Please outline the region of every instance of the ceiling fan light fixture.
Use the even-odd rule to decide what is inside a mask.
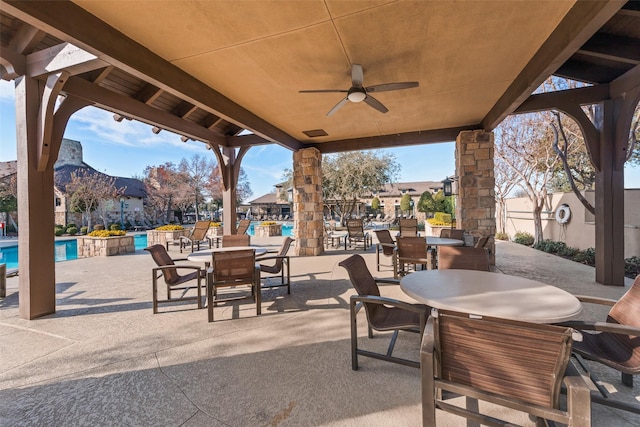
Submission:
[[[366,97],[367,96],[364,90],[355,90],[353,91],[349,91],[347,97],[350,101],[355,103],[362,102]]]

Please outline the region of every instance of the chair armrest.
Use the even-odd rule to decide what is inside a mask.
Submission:
[[[174,265],[168,265],[170,266],[165,266],[157,267],[153,268],[152,271],[154,275],[158,273],[156,272],[162,271],[168,269],[188,269],[198,271],[198,272],[202,270],[202,268],[198,266],[192,266],[180,265],[182,266]]]
[[[277,253],[277,251],[275,250],[268,250],[268,251],[262,254],[258,255],[256,255],[256,259],[259,260],[269,259],[278,257],[279,256],[271,255],[269,254]]]
[[[256,257],[256,261],[262,261],[276,259],[283,259],[287,261],[288,263],[290,256],[288,255],[274,255],[270,256],[263,256],[259,258]]]
[[[618,301],[614,299],[613,299],[597,297],[582,295],[575,295],[575,296],[579,301],[587,303],[597,304],[609,306],[613,306]]]
[[[570,321],[557,324],[559,325],[573,328],[578,331],[593,331],[613,333],[634,336],[640,336],[640,328],[637,327],[607,322]]]
[[[389,278],[374,278],[374,279],[377,283],[394,284],[399,285],[400,283],[401,282],[397,279]]]
[[[395,244],[387,243],[379,243],[379,242],[376,244],[382,247],[387,247],[395,249],[396,247],[396,245]]]
[[[186,236],[179,236],[178,240],[182,241],[181,240],[191,241],[192,239]]]
[[[354,295],[350,297],[351,304],[355,304],[358,302],[378,304],[385,305],[389,305],[410,311],[414,312],[418,314],[423,314],[427,312],[428,307],[423,304],[414,304],[390,298],[386,297],[367,295],[362,296],[358,295]]]

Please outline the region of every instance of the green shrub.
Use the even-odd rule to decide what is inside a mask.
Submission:
[[[80,228],[80,233],[84,235],[86,235],[88,231],[88,227],[86,226],[84,226]]]
[[[113,223],[109,225],[109,230],[113,231],[117,231],[121,230],[121,225],[118,223]]]
[[[55,228],[54,231],[55,236],[61,236],[65,233],[65,229],[63,228]]]
[[[495,239],[500,240],[508,241],[509,239],[509,235],[506,233],[499,232],[495,234]]]
[[[105,230],[105,229],[104,225],[100,224],[97,224],[93,226],[93,230],[96,231]]]
[[[452,215],[444,212],[436,212],[434,215],[434,220],[440,222],[447,224],[450,224],[452,220]]]
[[[525,245],[530,246],[534,243],[534,236],[530,233],[521,231],[517,231],[514,237],[513,241],[517,243]]]
[[[627,277],[634,278],[640,274],[640,257],[635,256],[625,259],[625,276]]]
[[[75,227],[67,227],[67,228],[66,232],[71,235],[76,235],[78,232],[78,228],[74,226]]]
[[[584,250],[579,251],[573,258],[574,261],[591,266],[595,265],[595,248],[589,248]]]
[[[182,230],[185,228],[184,227],[180,225],[171,224],[169,225],[164,225],[156,228],[156,230],[165,231],[171,231]]]
[[[122,230],[95,230],[88,234],[88,236],[93,237],[99,237],[106,238],[104,237],[122,236],[126,235],[126,232]]]
[[[546,239],[534,245],[533,244],[533,248],[552,254],[560,256],[571,259],[580,251],[574,248],[569,247],[563,242],[554,241]]]
[[[70,228],[71,227],[76,227],[77,229],[77,225],[74,223],[69,223],[68,225],[67,223],[66,229]]]

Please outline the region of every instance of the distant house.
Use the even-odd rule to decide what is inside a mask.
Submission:
[[[248,202],[249,208],[248,215],[254,218],[266,218],[270,219],[288,216],[292,217],[292,211],[291,190],[286,181],[275,185],[275,189],[274,192],[266,194]]]
[[[377,191],[371,193],[360,199],[355,212],[357,216],[367,215],[375,216],[379,214],[383,217],[399,217],[408,214],[400,210],[400,200],[404,194],[409,194],[413,203],[413,211],[407,215],[412,215],[421,220],[425,220],[425,214],[417,211],[417,204],[422,194],[427,191],[434,194],[443,188],[443,183],[439,181],[423,181],[421,182],[407,182],[387,184]],[[255,218],[265,216],[272,218],[291,214],[291,190],[287,182],[276,184],[275,191],[264,195],[250,201],[249,203],[251,215]],[[325,200],[325,217],[332,217],[335,213],[335,201]],[[374,211],[371,207],[371,200],[376,196],[380,201],[380,210]]]
[[[71,181],[72,173],[83,170],[91,174],[107,175],[94,169],[83,161],[82,147],[81,142],[63,138],[57,161],[54,165],[54,188],[55,200],[53,200],[56,224],[66,225],[73,222],[79,226],[83,225],[81,214],[70,211],[70,196],[67,192],[67,186]],[[103,210],[106,215],[105,220],[99,218],[97,213],[92,213],[92,224],[107,223],[119,223],[122,215],[124,221],[134,225],[144,219],[144,208],[147,192],[143,182],[133,178],[115,177],[115,188],[123,188],[122,201],[114,199],[103,202],[105,205]],[[16,173],[17,165],[16,161],[0,162],[0,179],[6,180]]]

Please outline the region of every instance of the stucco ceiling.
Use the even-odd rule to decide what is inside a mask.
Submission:
[[[479,123],[571,8],[574,2],[525,2],[334,1],[310,0],[294,2],[154,1],[121,2],[77,0],[77,4],[165,59],[297,139],[310,140],[302,131],[322,129],[328,133],[314,142],[472,125]],[[419,81],[420,88],[375,94],[390,111],[384,115],[365,104],[349,103],[330,118],[325,115],[344,95],[338,93],[300,94],[303,89],[349,89],[352,63],[362,64],[364,71],[364,84],[368,86],[397,81]]]
[[[415,1],[411,0],[349,1],[323,0],[277,1],[112,1],[80,0],[62,2],[1,0],[2,65],[6,69],[23,61],[23,72],[42,80],[58,69],[71,73],[61,92],[89,103],[207,143],[238,147],[274,141],[293,150],[314,145],[324,152],[449,141],[462,129],[493,129],[506,115],[516,110],[545,78],[555,73],[596,84],[625,80],[621,86],[627,87],[640,76],[640,7],[629,1]],[[325,114],[346,95],[339,93],[298,93],[310,89],[350,89],[352,64],[362,64],[365,86],[407,81],[420,82],[417,88],[373,94],[390,110],[385,115],[363,103],[348,103],[329,118]],[[242,129],[252,130],[256,137],[236,137]],[[16,78],[17,72],[4,72],[4,79]],[[303,132],[327,133],[313,138]],[[598,94],[608,97],[608,87]]]

